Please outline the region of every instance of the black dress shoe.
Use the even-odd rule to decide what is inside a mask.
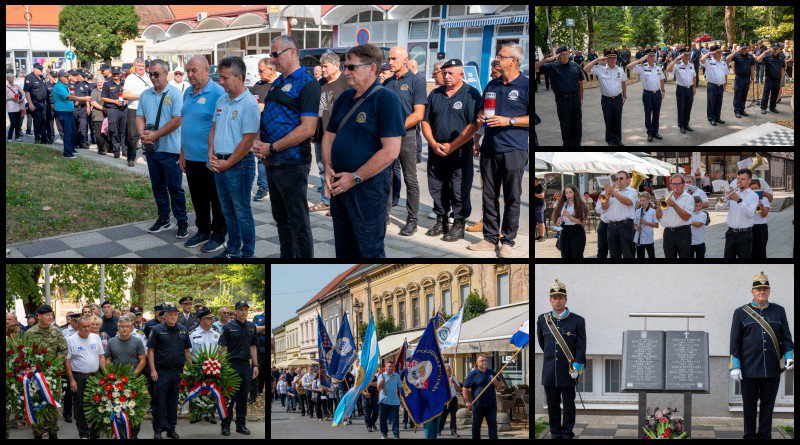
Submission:
[[[767,112],[767,110],[762,108],[761,111],[762,114],[766,114]]]
[[[413,235],[416,231],[417,229],[417,225],[415,221],[407,221],[406,225],[401,229],[400,234],[400,235],[405,236],[409,236]]]
[[[230,429],[226,427],[222,427],[221,432],[222,435],[225,436],[230,436]]]
[[[717,126],[717,123],[714,121],[709,121],[710,125],[715,126]]]
[[[441,216],[437,216],[436,222],[434,226],[429,229],[426,233],[427,236],[437,236],[442,234],[447,231],[443,228],[448,224],[447,218]]]
[[[238,427],[236,428],[236,432],[244,435],[250,435],[251,433],[249,429],[248,430],[246,426],[241,426],[243,427]]]
[[[70,415],[65,415],[67,416],[62,416],[64,417],[64,421],[68,423],[72,423],[72,416]]]
[[[772,108],[769,110],[774,113],[778,113],[780,112],[776,109]]]
[[[735,113],[735,117],[737,118],[741,118],[743,116],[739,113]]]
[[[179,436],[176,431],[172,430],[174,431],[168,431],[166,435],[172,439],[179,439]]]
[[[686,131],[693,132],[694,130],[689,126],[687,125],[684,127]]]
[[[619,142],[615,145],[620,146],[624,146],[624,144],[620,142]]]
[[[652,136],[648,136],[648,142],[652,142],[653,141],[653,137]]]
[[[160,432],[156,432],[154,435],[154,439],[162,439],[162,433]]]
[[[653,136],[654,137],[659,140],[662,140],[663,139],[657,131]]]
[[[680,131],[683,135],[684,134],[686,133],[686,130],[682,127],[681,126]]]
[[[719,119],[715,121],[719,124],[725,124],[725,121],[721,120],[720,121]]]
[[[742,110],[741,115],[746,117],[750,115],[744,111],[743,112]]]
[[[464,238],[465,232],[465,219],[455,219],[452,227],[442,238],[443,241],[449,242],[453,242]]]

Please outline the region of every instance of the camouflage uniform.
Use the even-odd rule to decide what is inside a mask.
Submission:
[[[67,352],[67,343],[59,327],[55,323],[46,328],[41,328],[38,324],[33,326],[25,332],[25,336],[29,341],[37,343],[40,347],[46,347],[50,351],[63,358],[66,358]],[[34,437],[40,437],[47,433],[51,435],[58,434],[57,415],[54,419],[48,422],[41,422],[32,426]],[[58,391],[51,389],[54,395],[58,395]]]

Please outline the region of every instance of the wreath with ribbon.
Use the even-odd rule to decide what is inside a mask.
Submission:
[[[11,400],[9,408],[21,418],[25,419],[28,425],[51,421],[57,418],[60,406],[61,392],[61,376],[64,371],[63,359],[47,348],[24,336],[15,335],[7,337],[6,352],[6,378],[7,396]]]
[[[182,412],[186,412],[188,406],[191,420],[197,420],[201,418],[210,416],[213,412],[217,412],[221,420],[228,416],[227,406],[229,400],[238,390],[242,381],[240,376],[230,365],[227,359],[227,355],[222,353],[218,345],[203,345],[194,352],[191,365],[187,366],[181,378],[178,402]]]
[[[105,371],[101,370],[88,379],[83,395],[84,401],[84,410],[87,421],[94,426],[102,437],[118,439],[131,439],[133,435],[133,427],[141,423],[150,404],[150,397],[147,391],[147,383],[144,375],[134,376],[134,369],[130,364],[112,363],[106,365]]]

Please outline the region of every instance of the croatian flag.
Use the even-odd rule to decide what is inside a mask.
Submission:
[[[512,336],[509,343],[518,349],[522,349],[528,344],[529,338],[529,322],[527,319],[521,326],[517,332]]]

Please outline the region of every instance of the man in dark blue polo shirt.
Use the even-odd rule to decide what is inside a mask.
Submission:
[[[280,76],[274,81],[264,102],[264,109],[261,115],[260,142],[256,143],[256,155],[262,157],[267,168],[267,178],[273,215],[277,225],[280,246],[281,258],[313,258],[313,241],[307,202],[308,177],[311,159],[310,138],[314,135],[317,124],[321,91],[319,83],[300,66],[298,45],[294,38],[288,35],[282,35],[272,40],[272,59]]]
[[[491,380],[495,377],[495,372],[488,367],[488,357],[481,353],[476,360],[476,366],[465,379],[462,389],[462,394],[466,404],[466,408],[472,411],[472,439],[480,439],[481,426],[485,417],[487,423],[489,439],[497,439],[497,425],[496,418],[497,412],[496,389],[500,389],[502,385],[498,379]]]
[[[496,103],[494,115],[484,119],[483,111],[477,120],[487,128],[480,149],[480,169],[483,180],[483,231],[484,239],[469,246],[469,250],[486,251],[495,250],[499,240],[501,244],[498,256],[502,258],[513,257],[513,246],[519,225],[520,199],[524,169],[528,162],[529,126],[529,79],[520,73],[519,67],[524,57],[522,48],[515,44],[504,44],[495,57],[501,77],[489,82],[484,90],[484,109],[486,93],[493,92],[496,96]],[[499,194],[502,185],[504,201],[502,228],[503,239],[499,239],[500,227]]]
[[[482,99],[477,89],[463,82],[464,75],[462,62],[458,59],[453,59],[444,63],[441,68],[443,75],[444,85],[432,91],[428,98],[428,104],[422,126],[423,134],[428,142],[429,152],[427,172],[429,189],[434,202],[434,211],[436,215],[436,224],[425,234],[429,236],[437,236],[444,233],[443,241],[455,241],[464,237],[465,223],[471,212],[470,193],[473,180],[473,159],[471,145],[471,138],[480,127],[476,121],[477,115],[482,107]],[[454,221],[452,229],[448,227],[448,217],[452,206]]]
[[[405,119],[398,96],[379,84],[377,78],[383,57],[380,49],[373,45],[366,44],[353,47],[347,52],[344,75],[352,88],[344,91],[335,101],[329,122],[322,140],[322,149],[325,177],[325,192],[330,198],[337,258],[385,258],[384,243],[386,229],[385,220],[390,191],[391,175],[390,166],[400,151],[401,139],[405,134]]]
[[[419,205],[419,187],[416,172],[416,126],[423,119],[427,100],[426,83],[407,68],[408,54],[404,48],[399,46],[390,49],[388,61],[390,69],[393,74],[383,82],[383,86],[392,91],[400,98],[404,116],[406,133],[401,142],[399,160],[407,190],[407,218],[405,226],[400,230],[400,235],[411,236],[416,231]]]

